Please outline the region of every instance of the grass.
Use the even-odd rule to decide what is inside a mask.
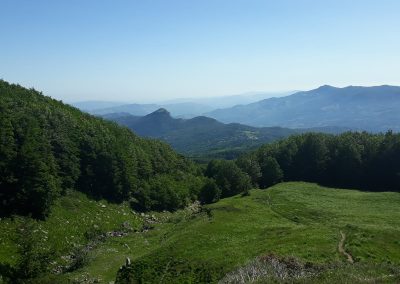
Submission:
[[[355,269],[359,275],[365,274],[368,279],[377,279],[388,272],[386,266],[380,270],[377,265],[400,265],[400,211],[397,207],[400,203],[400,194],[387,192],[375,193],[321,187],[315,184],[299,182],[279,184],[266,190],[254,189],[248,197],[235,196],[207,206],[211,211],[192,214],[186,209],[175,213],[154,213],[158,222],[151,225],[155,228],[142,232],[133,232],[126,236],[109,238],[89,252],[89,263],[83,267],[70,273],[64,273],[57,278],[59,282],[76,279],[90,278],[97,279],[105,283],[115,280],[116,273],[127,257],[134,263],[145,262],[150,263],[155,262],[167,272],[170,260],[186,260],[193,263],[206,263],[208,267],[213,268],[219,278],[254,259],[258,256],[272,254],[284,257],[293,257],[304,263],[310,262],[316,265],[335,264],[345,265],[324,273],[320,282],[336,275],[347,275]],[[132,213],[126,205],[114,205],[101,202],[106,208],[101,207],[100,203],[89,200],[80,194],[74,193],[59,201],[49,219],[41,225],[48,231],[49,241],[56,244],[61,252],[72,243],[81,243],[85,241],[83,235],[87,228],[96,225],[104,231],[114,230],[127,220],[137,228],[141,226],[142,218]],[[0,250],[0,262],[8,261],[15,251],[7,239],[13,222],[7,219],[0,222],[0,236],[2,244]],[[341,231],[346,234],[345,250],[353,256],[355,265],[346,264],[346,258],[337,251]]]
[[[96,201],[87,198],[84,194],[70,190],[67,195],[59,199],[53,207],[50,216],[44,221],[36,221],[37,227],[35,232],[41,240],[40,244],[44,248],[50,249],[53,253],[53,260],[52,267],[66,264],[65,257],[75,249],[84,246],[89,242],[91,238],[103,233],[117,230],[121,230],[122,223],[129,224],[133,228],[139,228],[142,222],[140,217],[133,213],[127,204],[111,204],[104,200]],[[18,218],[5,218],[0,221],[0,264],[5,265],[15,265],[17,259],[15,239],[18,226],[24,219]]]

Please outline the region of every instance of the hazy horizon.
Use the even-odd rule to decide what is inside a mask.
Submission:
[[[248,97],[259,96],[264,95],[265,98],[280,97],[292,94],[298,91],[296,89],[292,91],[278,91],[274,92],[264,91],[251,91],[242,93],[234,94],[216,95],[192,97],[176,97],[172,96],[168,98],[163,99],[151,98],[147,98],[139,97],[131,99],[128,98],[124,100],[113,100],[112,98],[100,99],[78,100],[65,100],[66,103],[91,102],[91,101],[108,102],[116,102],[127,103],[136,104],[134,103],[143,104],[171,104],[183,102],[193,102],[212,99],[221,99],[233,97]]]
[[[328,1],[318,2],[309,0],[295,1],[153,1],[149,2],[129,1],[108,2],[104,1],[16,1],[7,0],[2,3],[0,27],[4,40],[0,57],[0,78],[42,91],[47,95],[69,102],[86,101],[157,102],[181,98],[198,98],[227,96],[252,92],[278,93],[293,90],[310,90],[326,84],[341,87],[352,85],[370,86],[375,85],[400,85],[400,37],[400,19],[398,15],[400,2],[392,0],[378,1]]]

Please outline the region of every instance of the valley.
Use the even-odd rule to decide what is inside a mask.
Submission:
[[[293,129],[278,127],[253,127],[237,123],[224,124],[214,119],[204,116],[199,116],[189,119],[173,118],[168,110],[161,108],[145,116],[135,116],[124,113],[110,113],[101,116],[105,119],[117,122],[120,125],[127,127],[140,136],[159,139],[171,145],[176,151],[199,161],[208,161],[214,158],[233,159],[266,143],[270,143],[287,137],[291,135],[312,132],[337,134],[350,130],[344,127],[325,127],[305,129]]]
[[[263,128],[257,128],[235,123],[229,124],[224,124],[208,117],[200,116],[189,119],[185,119],[173,118],[167,109],[159,109],[152,113],[141,117],[124,114],[112,113],[102,117],[116,122],[120,125],[125,126],[141,136],[159,139],[171,145],[177,151],[187,156],[198,159],[226,158],[230,159],[235,158],[241,154],[265,143],[274,141],[302,131],[277,127]]]

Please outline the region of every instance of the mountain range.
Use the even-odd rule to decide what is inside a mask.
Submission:
[[[341,129],[333,127],[310,129],[293,129],[278,127],[263,127],[259,128],[236,123],[232,123],[226,124],[205,116],[200,116],[189,119],[173,118],[169,112],[164,108],[160,108],[154,112],[145,116],[135,116],[125,113],[116,113],[104,115],[101,117],[117,122],[118,124],[126,126],[140,136],[156,138],[164,141],[171,145],[177,151],[186,155],[195,156],[202,156],[206,155],[214,157],[233,158],[244,151],[288,136],[294,134],[309,131],[317,132],[334,133],[342,132],[346,129]]]
[[[72,105],[84,111],[97,115],[102,115],[112,113],[120,113],[124,112],[132,115],[143,116],[162,108],[168,109],[172,116],[183,118],[192,118],[217,109],[220,108],[226,108],[241,104],[248,104],[270,97],[287,95],[294,92],[267,93],[265,92],[250,92],[245,94],[217,97],[195,98],[183,98],[157,102],[153,103],[145,103],[141,104],[137,103],[132,103],[109,101],[85,101],[72,103]]]
[[[166,108],[171,112],[174,117],[191,118],[199,115],[203,113],[211,111],[215,109],[209,106],[196,103],[188,102],[179,103],[167,104],[164,105],[160,104],[128,104],[117,106],[105,108],[96,109],[89,111],[91,114],[98,115],[103,115],[113,113],[125,113],[136,116],[143,116],[151,113],[161,108]]]
[[[375,132],[386,131],[390,129],[396,131],[400,131],[400,87],[386,85],[371,87],[363,87],[351,86],[343,88],[338,88],[326,85],[313,90],[300,92],[284,97],[266,99],[261,101],[245,105],[239,105],[229,108],[217,110],[204,114],[225,123],[236,122],[258,127],[275,126],[294,128],[301,128],[324,127],[329,126],[346,127],[356,130],[363,130]]]
[[[74,105],[93,114],[102,116],[117,113],[120,118],[122,113],[135,116],[145,116],[161,108],[167,109],[174,118],[193,118],[197,116],[204,116],[212,118],[224,123],[237,123],[257,127],[306,128],[321,128],[325,129],[330,127],[342,129],[363,130],[373,132],[384,132],[388,130],[400,131],[400,87],[386,85],[370,87],[349,86],[342,88],[325,85],[309,91],[301,91],[286,96],[263,99],[255,102],[250,101],[269,95],[265,93],[260,93],[219,98],[180,99],[153,104],[119,104],[111,102],[107,108],[105,102],[88,102],[78,103]],[[233,106],[234,102],[239,104]]]

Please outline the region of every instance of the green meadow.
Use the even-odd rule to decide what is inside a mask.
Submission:
[[[400,249],[400,194],[389,192],[376,193],[323,187],[315,184],[300,182],[280,183],[268,189],[253,189],[248,197],[235,196],[204,207],[196,206],[172,213],[166,212],[141,215],[131,211],[127,205],[115,205],[100,201],[93,201],[78,193],[71,193],[57,202],[50,217],[45,221],[38,222],[41,229],[48,237],[47,243],[57,252],[56,262],[62,262],[62,256],[67,254],[71,244],[84,246],[89,232],[107,232],[120,229],[123,223],[131,225],[124,235],[104,238],[89,250],[81,267],[52,277],[58,282],[97,281],[103,283],[114,281],[118,270],[129,256],[132,263],[141,263],[140,274],[147,277],[153,271],[163,267],[163,271],[145,282],[159,282],[180,281],[195,282],[185,266],[167,266],[172,262],[190,263],[192,267],[206,267],[214,282],[230,272],[249,263],[258,256],[273,255],[295,259],[300,262],[322,267],[315,281],[327,281],[332,277],[351,279],[351,274],[359,280],[391,282],[399,281]],[[14,249],[11,236],[20,220],[3,219],[1,223],[1,241],[0,258],[3,263],[13,263]],[[339,252],[338,247],[342,237],[341,232],[346,236],[342,247],[353,259],[354,263],[350,263],[344,254]]]

